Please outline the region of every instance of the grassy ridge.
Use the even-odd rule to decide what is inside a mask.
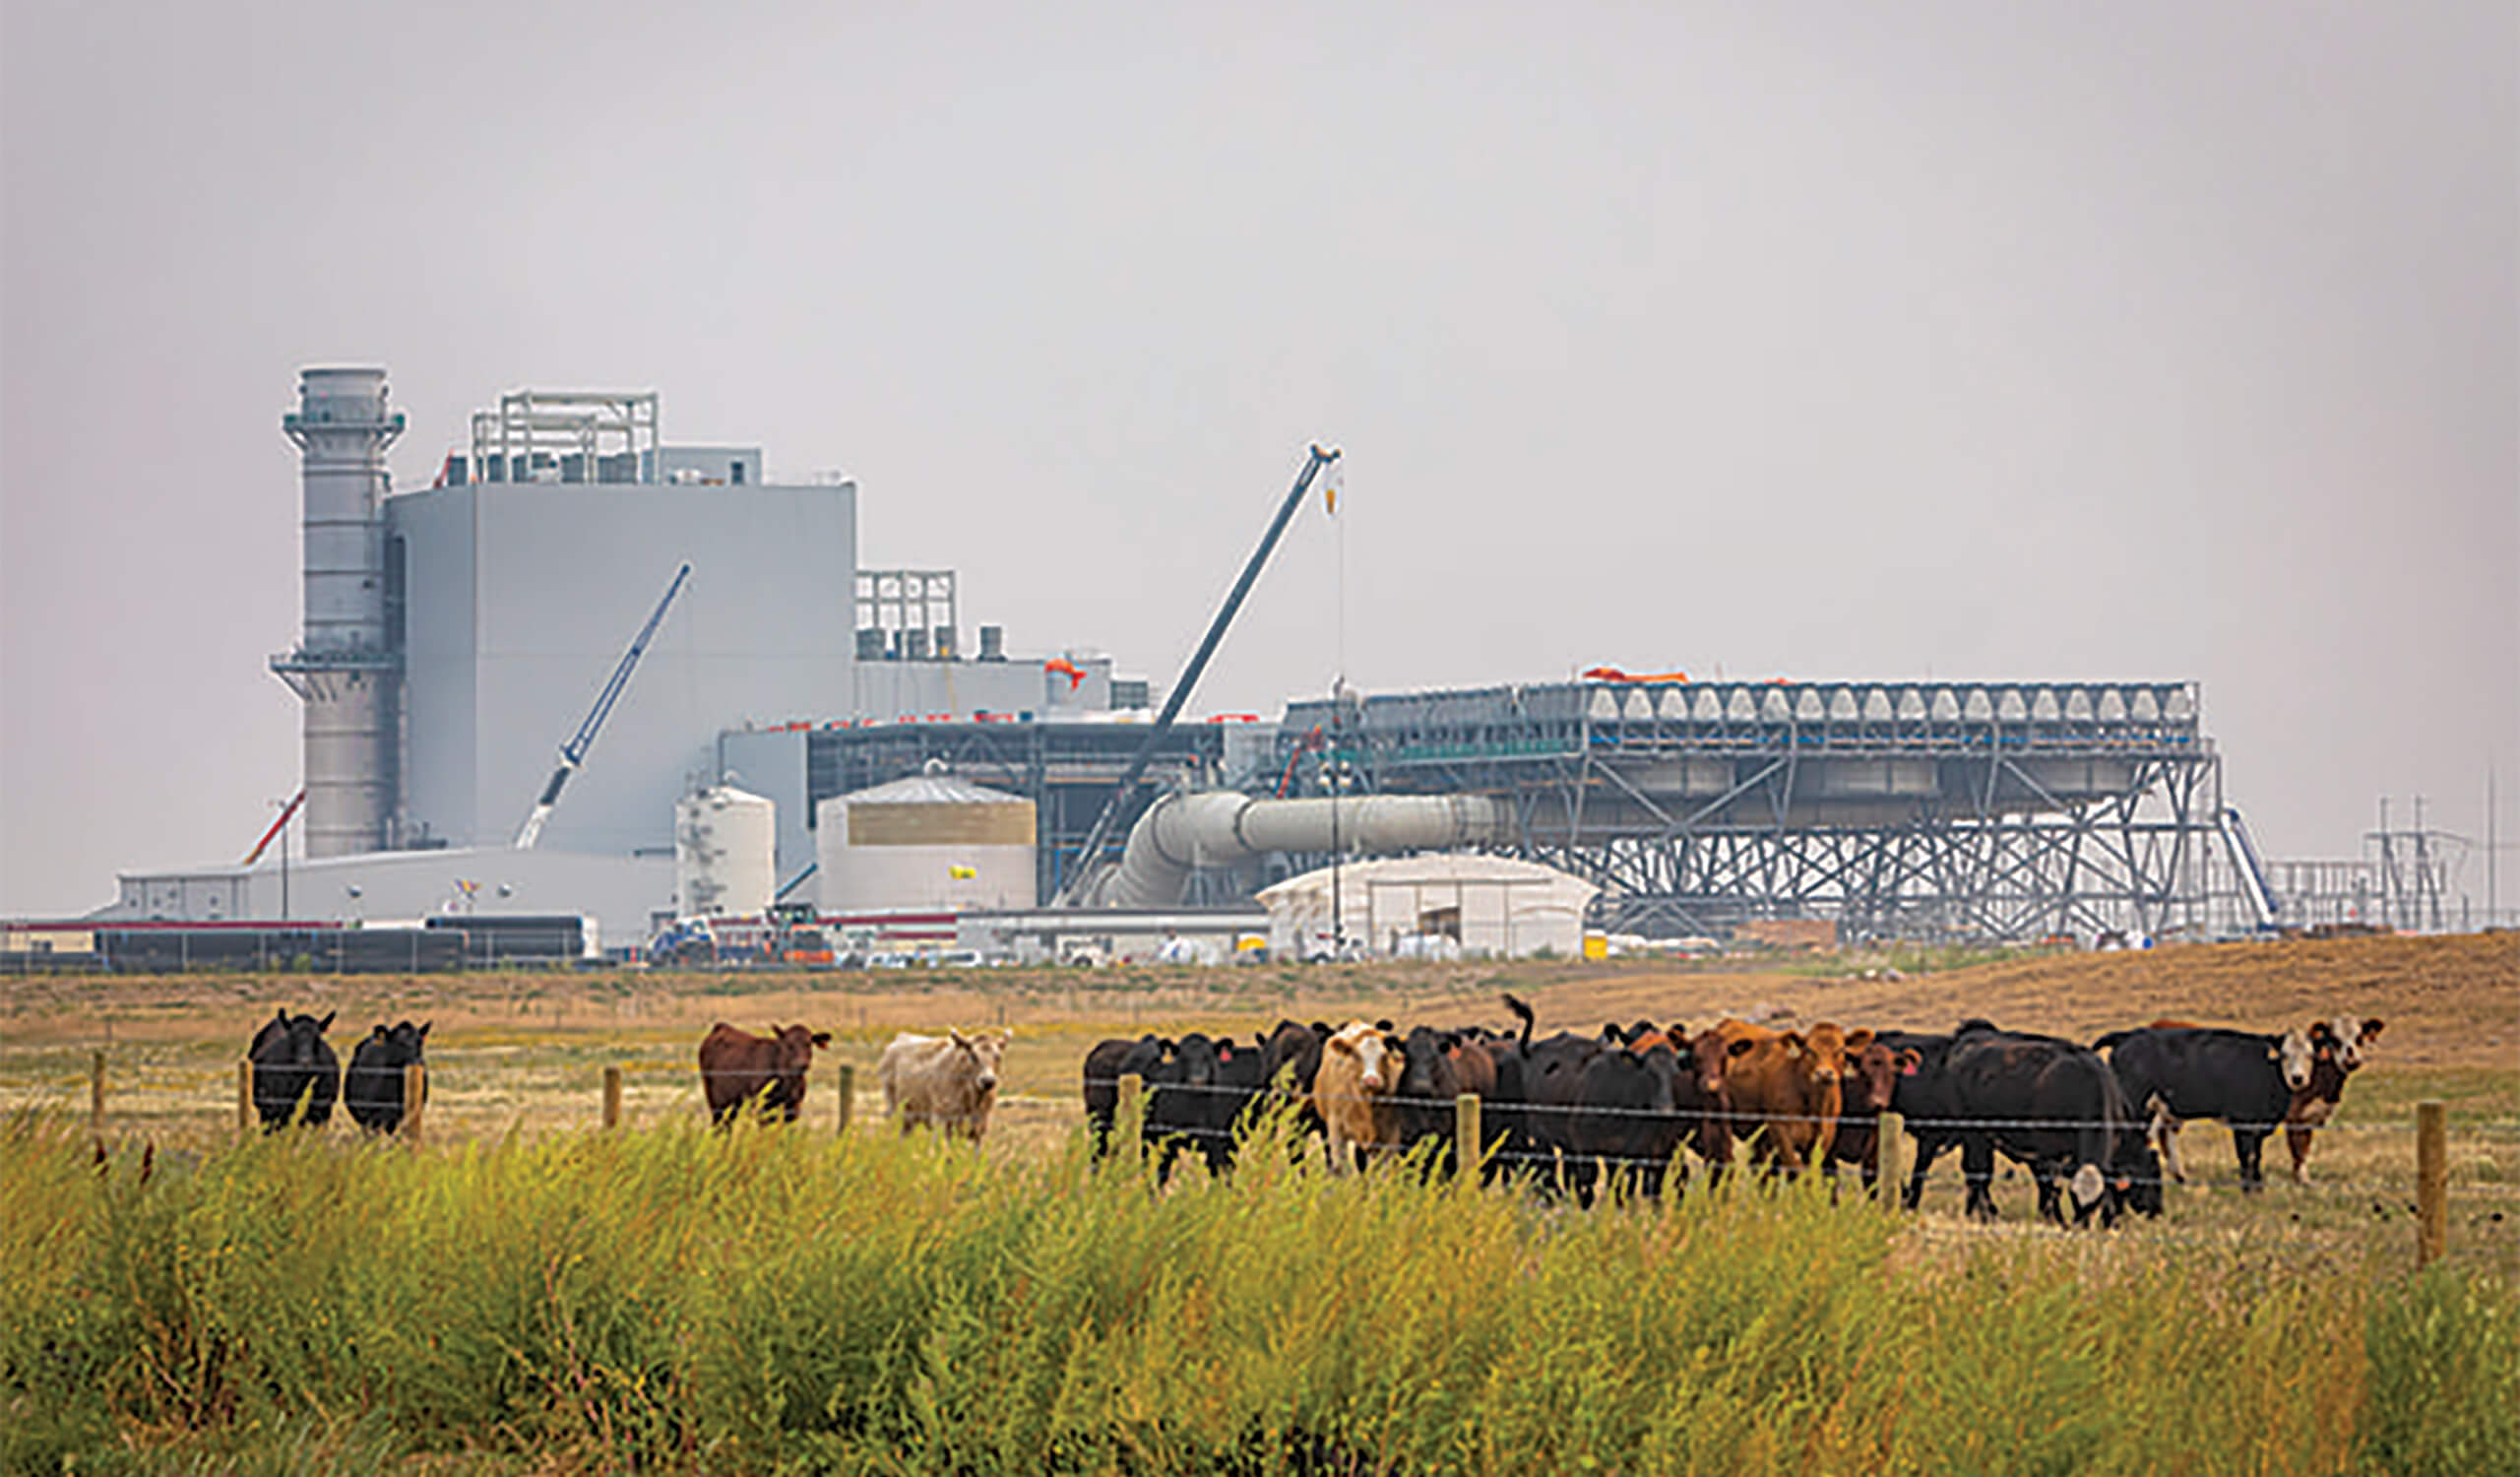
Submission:
[[[0,1461],[12,1470],[356,1470],[422,1453],[462,1470],[1048,1471],[2299,1472],[2520,1470],[2508,1381],[2520,1364],[2520,1302],[2490,1275],[2295,1271],[2224,1247],[2039,1234],[1933,1243],[1867,1207],[1801,1190],[1694,1194],[1675,1209],[1578,1213],[1389,1175],[1338,1181],[1264,1148],[1230,1186],[1191,1178],[1159,1195],[1127,1172],[1091,1172],[1077,1146],[1011,1164],[890,1136],[681,1129],[493,1143],[418,1155],[390,1146],[264,1141],[159,1171],[146,1186],[127,1157],[99,1174],[78,1134],[24,1117],[0,1136]]]

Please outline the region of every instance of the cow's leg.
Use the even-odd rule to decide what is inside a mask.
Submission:
[[[1902,1195],[1903,1209],[1914,1210],[1919,1207],[1924,1185],[1933,1162],[1947,1145],[1947,1140],[1936,1133],[1919,1134],[1917,1141],[1917,1158]]]
[[[2306,1162],[2313,1136],[2313,1129],[2307,1124],[2288,1124],[2285,1130],[2287,1146],[2290,1153],[2292,1179],[2297,1184],[2307,1184],[2309,1179],[2306,1169]]]
[[[1964,1178],[1966,1185],[1965,1212],[1973,1218],[1990,1221],[1997,1219],[1997,1211],[1991,1196],[1990,1187],[1993,1170],[1993,1146],[1990,1138],[1983,1133],[1970,1133],[1961,1138]]]
[[[2147,1130],[2158,1148],[2164,1170],[2175,1183],[2185,1184],[2185,1176],[2176,1149],[2178,1120],[2171,1113],[2167,1104],[2158,1094],[2148,1104],[2153,1116]]]
[[[2046,1159],[2032,1162],[2030,1167],[2036,1188],[2038,1217],[2042,1220],[2060,1227],[2066,1223],[2061,1209],[2062,1197],[2058,1166]]]
[[[2235,1126],[2233,1131],[2242,1189],[2245,1193],[2259,1191],[2263,1188],[2262,1150],[2271,1129],[2265,1126],[2243,1127]]]

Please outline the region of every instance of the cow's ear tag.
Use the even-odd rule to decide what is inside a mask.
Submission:
[[[2280,1060],[2280,1050],[2275,1048],[2271,1048],[2267,1050],[2266,1060]]]
[[[1233,1054],[1229,1044],[1220,1045],[1218,1056],[1220,1060],[1230,1060]]]
[[[1911,1062],[1901,1065],[1901,1074],[1905,1076],[1915,1076],[1919,1069],[1916,1063]]]

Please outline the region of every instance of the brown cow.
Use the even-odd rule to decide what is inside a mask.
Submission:
[[[828,1032],[809,1032],[801,1025],[773,1028],[770,1037],[760,1037],[721,1022],[715,1023],[699,1047],[698,1057],[705,1097],[714,1123],[724,1126],[744,1104],[758,1096],[763,1113],[777,1108],[788,1123],[797,1119],[806,1091],[805,1077],[815,1049],[830,1046]]]
[[[1894,1053],[1866,1028],[1848,1033],[1841,1092],[1842,1100],[1837,1131],[1826,1165],[1833,1174],[1836,1163],[1858,1165],[1864,1186],[1870,1189],[1877,1177],[1876,1141],[1878,1114],[1892,1109],[1898,1078],[1922,1065],[1922,1055],[1912,1048]]]
[[[1380,1101],[1395,1092],[1405,1060],[1404,1044],[1384,1026],[1355,1020],[1326,1039],[1310,1099],[1324,1124],[1332,1169],[1343,1172],[1354,1167],[1362,1151],[1398,1142],[1398,1125],[1390,1109]]]
[[[1749,1142],[1753,1161],[1797,1174],[1806,1163],[1829,1160],[1842,1108],[1841,1081],[1849,1039],[1834,1023],[1817,1022],[1805,1031],[1779,1032],[1728,1017],[1714,1028],[1725,1044],[1725,1092],[1732,1117],[1732,1134]],[[1860,1039],[1869,1045],[1872,1033],[1863,1031]]]

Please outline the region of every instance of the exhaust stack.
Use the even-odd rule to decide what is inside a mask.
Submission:
[[[388,410],[385,370],[366,366],[302,369],[299,407],[283,417],[283,429],[301,452],[304,607],[301,642],[294,651],[272,660],[271,667],[304,703],[303,757],[306,856],[319,859],[384,849],[396,801],[395,757],[401,655],[388,641],[381,501],[391,484],[384,452],[406,427],[403,413]]]

